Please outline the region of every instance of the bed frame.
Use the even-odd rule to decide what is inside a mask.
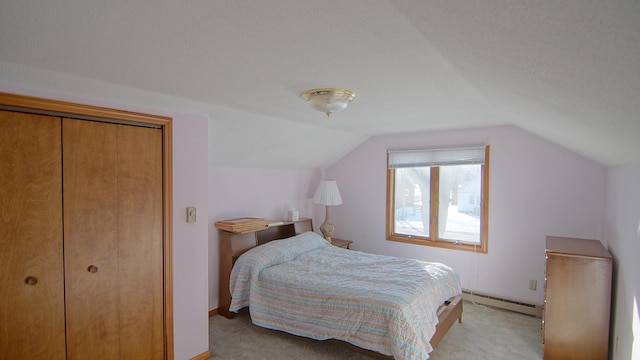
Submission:
[[[260,230],[241,233],[235,233],[219,230],[220,234],[219,309],[217,313],[231,320],[236,314],[229,311],[231,296],[229,288],[229,282],[232,268],[235,261],[242,253],[254,247],[274,240],[286,238],[308,231],[313,231],[312,219],[304,218],[298,221],[271,223],[269,227]],[[434,349],[456,321],[462,322],[463,303],[461,294],[446,301],[442,306],[438,314],[439,321],[435,333],[429,342]],[[331,340],[348,346],[369,356],[380,359],[390,359],[390,357],[369,350],[363,349],[340,340]]]

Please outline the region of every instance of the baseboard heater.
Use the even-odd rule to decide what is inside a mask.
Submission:
[[[542,318],[542,306],[525,303],[496,297],[463,290],[463,299],[479,304],[486,305],[498,308],[535,316],[535,317]]]

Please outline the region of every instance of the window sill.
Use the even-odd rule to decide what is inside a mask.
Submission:
[[[463,251],[485,254],[488,253],[486,246],[466,244],[462,243],[458,244],[450,241],[433,241],[425,238],[421,238],[415,237],[410,238],[406,236],[392,235],[386,238],[388,241],[392,241],[412,244],[416,245],[436,247],[440,248]]]

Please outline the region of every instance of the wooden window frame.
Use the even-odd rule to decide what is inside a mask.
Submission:
[[[486,254],[488,253],[489,183],[489,146],[486,146],[485,153],[485,162],[481,166],[481,209],[480,232],[480,245],[452,241],[452,239],[438,239],[438,207],[439,198],[438,194],[439,184],[439,166],[431,167],[430,196],[429,236],[425,237],[412,235],[398,234],[394,232],[395,218],[395,169],[387,168],[387,187],[386,238],[387,240],[419,245]]]

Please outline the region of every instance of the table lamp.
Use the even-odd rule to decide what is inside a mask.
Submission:
[[[330,243],[332,242],[331,238],[335,229],[334,225],[330,222],[329,213],[329,206],[333,206],[342,204],[342,199],[337,184],[335,180],[326,179],[321,181],[320,181],[313,198],[313,202],[321,205],[325,205],[326,209],[326,214],[324,223],[320,226],[320,230],[326,240]]]

